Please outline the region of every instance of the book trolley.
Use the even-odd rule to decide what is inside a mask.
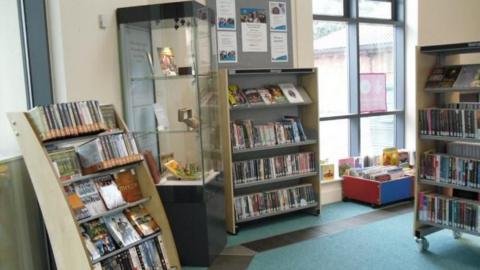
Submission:
[[[480,80],[479,65],[458,65],[467,54],[480,53],[480,42],[418,47],[417,54],[416,118],[417,122],[416,159],[419,165],[415,182],[414,236],[420,251],[428,250],[429,243],[425,236],[444,229],[452,230],[454,239],[459,239],[463,233],[480,236],[480,192],[478,164],[480,153],[470,150],[479,145],[478,132],[479,125],[478,95],[480,91],[480,81],[475,85],[474,80]],[[452,152],[453,148],[467,149],[462,151]]]
[[[224,153],[225,189],[225,215],[227,232],[237,234],[239,224],[301,210],[317,215],[320,214],[320,179],[318,171],[319,147],[318,139],[319,133],[319,125],[316,69],[307,68],[305,69],[240,69],[220,70],[219,75],[221,118],[222,145]],[[291,143],[236,149],[232,145],[232,128],[232,122],[250,120],[255,124],[264,124],[278,121],[285,116],[297,117],[302,124],[307,139]],[[312,154],[311,170],[280,176],[268,177],[254,181],[235,182],[235,165],[241,162],[246,162],[289,155],[298,155],[306,153]],[[262,88],[268,85],[276,85],[283,83],[290,83],[295,85],[303,98],[303,103],[245,104],[237,106],[230,106],[228,99],[228,86],[235,85],[241,89],[256,88]],[[292,189],[296,192],[306,192],[307,202],[288,206],[271,209],[263,209],[247,215],[241,215],[237,210],[246,208],[238,201],[251,195],[251,204],[256,205],[268,204],[269,199],[285,196],[291,196]]]
[[[170,269],[181,269],[174,241],[164,209],[147,166],[141,155],[131,156],[117,160],[116,164],[104,164],[95,170],[89,168],[89,173],[74,177],[66,181],[62,181],[56,171],[47,151],[51,147],[55,145],[74,145],[97,138],[109,133],[98,130],[94,132],[83,132],[79,135],[73,132],[62,138],[57,137],[46,140],[38,130],[29,114],[25,112],[8,113],[9,120],[19,143],[38,201],[49,237],[56,264],[57,269],[76,269],[80,270],[101,268],[99,263],[141,244],[161,234],[164,250],[161,251],[170,265]],[[120,207],[108,210],[100,215],[93,215],[84,219],[77,219],[69,203],[65,190],[65,186],[83,180],[134,169],[143,198],[135,202],[126,204]],[[142,204],[159,227],[160,231],[128,245],[120,246],[114,251],[95,259],[91,257],[81,233],[80,225],[95,219],[121,212],[126,209]],[[117,113],[113,111],[120,133],[128,133],[128,129]],[[63,116],[68,114],[63,111]]]

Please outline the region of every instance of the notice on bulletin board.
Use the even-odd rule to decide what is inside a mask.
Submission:
[[[287,10],[286,3],[284,2],[278,2],[270,1],[269,4],[270,26],[270,30],[275,31],[287,31]]]
[[[271,32],[270,35],[271,57],[271,61],[274,62],[288,62],[288,44],[287,33],[281,32]]]
[[[248,8],[241,8],[240,10],[242,38],[242,48],[243,52],[267,52],[267,34],[266,13],[264,9]]]
[[[237,39],[236,32],[228,31],[219,31],[217,35],[218,41],[218,49],[219,63],[235,63],[238,61],[237,56],[238,58],[237,47]]]
[[[216,1],[217,11],[217,24],[218,30],[236,30],[236,19],[235,0],[218,0]]]

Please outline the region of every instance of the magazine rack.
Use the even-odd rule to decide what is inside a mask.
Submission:
[[[114,255],[110,253],[92,262],[80,232],[79,224],[68,203],[64,189],[64,185],[56,174],[54,167],[48,156],[46,145],[59,144],[70,144],[95,137],[95,135],[82,136],[45,142],[41,141],[26,112],[8,113],[9,120],[16,136],[32,182],[42,213],[44,221],[49,237],[57,268],[62,269],[80,270],[93,269],[93,264]],[[154,184],[146,163],[143,161],[132,164],[116,167],[117,171],[133,168],[136,173],[138,181],[143,197],[150,199],[141,201],[152,217],[160,227],[167,257],[172,268],[181,269],[174,241],[168,220],[165,214],[163,206]],[[120,129],[128,133],[128,129],[116,112],[117,123]],[[149,238],[145,238],[134,244],[137,245]],[[107,215],[119,208],[104,213]],[[111,169],[102,174],[112,173]],[[102,172],[94,174],[97,176],[103,173]],[[118,249],[120,251],[129,247]],[[85,179],[85,175],[79,178]]]
[[[320,179],[318,171],[319,149],[318,137],[319,133],[319,117],[317,87],[317,70],[313,68],[304,69],[260,69],[220,70],[219,77],[221,116],[221,133],[224,162],[225,180],[225,208],[226,226],[229,233],[236,234],[238,229],[237,225],[247,220],[235,220],[235,200],[236,196],[254,193],[259,193],[306,184],[312,185],[317,203],[281,211],[255,216],[247,221],[256,220],[300,210],[306,211],[316,215],[320,214]],[[288,144],[281,144],[265,147],[237,150],[232,149],[231,140],[231,122],[237,120],[251,120],[259,124],[278,120],[283,116],[299,116],[307,135],[307,140],[298,143]],[[233,177],[233,162],[238,161],[270,157],[278,155],[292,154],[300,152],[313,152],[315,157],[315,172],[290,176],[279,177],[250,184],[235,185]],[[258,88],[282,83],[292,83],[305,89],[301,94],[304,98],[304,103],[267,104],[230,107],[227,92],[228,86],[232,84],[237,85],[240,89],[253,88]]]

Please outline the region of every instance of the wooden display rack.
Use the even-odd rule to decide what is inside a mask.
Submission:
[[[461,59],[458,55],[470,53],[480,53],[480,47],[478,42],[470,43],[440,45],[421,47],[417,47],[416,56],[416,72],[417,76],[416,87],[416,161],[420,167],[423,153],[429,150],[443,148],[446,142],[456,141],[461,142],[474,142],[479,143],[480,141],[476,139],[467,139],[455,137],[439,136],[420,135],[419,114],[419,110],[426,108],[436,107],[443,104],[470,101],[468,96],[462,94],[475,94],[473,101],[478,102],[478,94],[480,94],[480,88],[476,87],[466,88],[426,88],[426,83],[431,72],[434,67],[440,67],[458,63]],[[420,169],[418,167],[415,182],[414,229],[413,233],[418,245],[419,251],[424,251],[428,249],[429,245],[428,240],[424,237],[443,229],[448,229],[453,231],[454,238],[457,239],[464,233],[475,235],[480,235],[476,232],[463,230],[449,226],[419,220],[419,193],[438,190],[451,194],[454,189],[475,192],[480,196],[480,190],[462,186],[425,180],[420,178]]]
[[[319,151],[319,116],[317,86],[317,70],[313,68],[303,69],[252,69],[230,70],[224,69],[219,71],[219,89],[221,89],[219,98],[221,122],[221,132],[225,178],[225,208],[226,228],[229,233],[236,234],[238,230],[237,224],[255,219],[256,220],[300,210],[306,211],[316,215],[320,214],[320,179],[318,171]],[[273,121],[284,115],[298,115],[305,130],[309,131],[308,140],[298,143],[239,150],[233,150],[231,144],[230,122],[239,119],[249,119],[260,122]],[[236,160],[250,159],[273,156],[279,154],[289,154],[306,151],[315,153],[317,172],[302,175],[282,177],[251,184],[244,184],[235,186],[232,175],[232,163]],[[315,193],[318,197],[317,204],[272,214],[261,215],[247,220],[237,221],[235,217],[235,195],[246,194],[278,189],[303,184],[312,184]],[[306,102],[294,104],[252,105],[241,107],[230,107],[227,94],[228,85],[235,84],[242,88],[258,88],[279,83],[291,83],[302,86],[306,92]]]
[[[42,142],[40,138],[36,133],[32,124],[25,112],[8,113],[9,120],[17,138],[39,203],[54,255],[57,269],[81,270],[93,269],[93,264],[103,260],[131,247],[129,246],[116,250],[92,262],[79,230],[79,225],[87,220],[77,221],[68,203],[64,189],[64,185],[92,177],[130,169],[134,169],[144,198],[139,202],[105,212],[102,216],[121,211],[126,208],[142,203],[159,226],[161,231],[168,259],[172,269],[181,269],[174,241],[165,211],[145,161],[119,166],[109,170],[90,175],[86,175],[64,182],[59,179],[48,156],[46,146],[54,144],[69,144],[87,139],[93,138],[97,135],[82,136],[46,142]],[[128,128],[116,112],[117,123],[123,131],[128,132]],[[147,237],[132,245],[134,246],[151,238]],[[88,220],[99,218],[99,216],[88,218]]]

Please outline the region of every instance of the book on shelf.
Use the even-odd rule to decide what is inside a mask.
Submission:
[[[128,251],[123,251],[108,258],[107,258],[101,262],[101,266],[103,270],[117,270],[130,269],[132,268],[131,264],[132,265],[129,251],[127,250]]]
[[[475,188],[480,190],[480,160],[475,160],[468,158],[453,156],[446,154],[441,154],[428,152],[423,155],[421,162],[420,178],[423,179],[446,184],[456,185],[460,187],[466,187]]]
[[[108,230],[113,237],[116,242],[118,246],[123,247],[127,246],[141,240],[141,238],[128,220],[123,213],[118,213],[116,214],[110,215],[102,218],[104,223],[105,223]]]
[[[134,162],[139,161],[143,159],[138,150],[137,145],[133,136],[131,133],[122,133],[118,134],[109,134],[101,135],[89,141],[77,146],[76,149],[84,175],[101,170],[123,165]]]
[[[244,95],[246,98],[249,104],[264,104],[264,102],[262,98],[257,89],[251,88],[249,89],[244,89],[242,90]]]
[[[78,220],[90,217],[90,213],[88,209],[86,208],[84,203],[80,197],[73,189],[69,187],[65,187],[65,191],[68,203],[77,220]]]
[[[391,165],[398,165],[399,161],[399,159],[398,148],[394,147],[389,147],[382,150],[382,165],[386,166]]]
[[[464,106],[461,104],[450,104],[448,108],[430,108],[419,110],[419,127],[421,135],[437,136],[456,137],[461,138],[480,139],[480,109],[470,109],[472,110],[460,109]],[[458,108],[451,108],[454,106]]]
[[[480,159],[480,144],[473,142],[449,142],[446,146],[446,153],[449,155],[465,158],[478,159]]]
[[[96,248],[101,257],[117,249],[116,248],[114,241],[108,232],[108,230],[104,223],[100,219],[96,219],[83,224],[84,229],[90,240]]]
[[[284,94],[283,93],[280,87],[276,85],[273,85],[265,87],[269,90],[269,91],[274,101],[273,103],[276,104],[281,104],[288,103],[288,101]]]
[[[80,164],[74,147],[65,147],[67,148],[62,148],[49,152],[48,155],[59,178],[63,181],[69,180],[82,175]]]
[[[307,140],[307,137],[303,128],[303,125],[298,117],[290,116],[285,116],[282,120],[263,124],[254,124],[252,120],[238,120],[231,123],[231,133],[232,146],[234,150],[267,146],[271,146],[283,144],[288,144],[301,142]]]
[[[102,198],[105,205],[108,209],[112,209],[117,208],[126,204],[127,203],[124,199],[121,192],[118,187],[112,175],[105,175],[93,178],[92,178]]]
[[[471,88],[480,87],[480,65],[476,64],[474,65],[450,66],[437,67],[432,70],[427,80],[426,88]]]
[[[89,215],[94,216],[102,214],[106,212],[107,210],[94,182],[91,178],[83,181],[76,182],[66,187],[71,189],[75,191],[75,192],[80,198],[84,204],[86,209],[88,210]]]
[[[289,103],[300,103],[304,102],[304,100],[297,88],[292,84],[290,83],[282,83],[284,84],[279,84],[279,86]]]
[[[245,105],[247,104],[247,100],[243,93],[239,88],[237,85],[229,85],[228,88],[228,99],[230,106],[234,107],[236,106]]]
[[[312,184],[306,184],[308,185],[297,186],[281,189],[239,196],[235,198],[235,208],[236,220],[239,221],[254,217],[261,217],[262,215],[271,214],[308,206],[317,203]]]
[[[26,113],[33,124],[33,125],[39,137],[43,141],[65,137],[76,136],[84,134],[98,132],[106,130],[107,128],[104,121],[98,101],[82,101],[76,102],[60,103],[43,106],[38,106]]]
[[[345,175],[348,175],[350,169],[355,168],[355,161],[353,157],[348,157],[350,158],[339,159],[338,161],[339,173],[339,177],[341,177]]]
[[[423,192],[419,192],[418,197],[418,220],[436,224],[437,224],[453,228],[457,228],[462,230],[474,232],[480,232],[480,205],[478,201],[467,200],[454,197],[449,197],[433,193]]]
[[[352,168],[349,172],[349,176],[356,177],[373,180],[381,182],[403,178],[406,176],[404,169],[398,166],[392,165],[381,165],[379,166],[375,166],[363,168]]]
[[[142,259],[145,269],[163,269],[167,270],[167,269],[164,262],[163,263],[159,251],[156,246],[155,239],[151,239],[142,243],[138,246],[137,246],[139,250],[140,256]]]
[[[119,190],[120,190],[125,201],[130,203],[135,202],[143,198],[143,196],[134,170],[126,170],[128,171],[118,173],[114,175],[115,181]]]
[[[160,234],[156,237],[155,242],[155,243],[161,257],[162,263],[162,267],[163,265],[164,269],[170,269],[170,262],[169,262],[167,254],[165,245],[163,239],[162,234]]]
[[[476,87],[480,87],[480,65],[476,64],[477,65],[468,65],[462,66],[461,71],[456,81],[453,86],[455,88],[463,88]]]
[[[99,249],[95,246],[90,237],[86,232],[84,228],[81,225],[80,230],[80,232],[81,234],[88,252],[89,252],[91,260],[96,260],[100,258],[101,256]]]
[[[327,162],[327,163],[320,164],[320,173],[322,178],[320,179],[323,180],[327,181],[330,180],[334,180],[335,174],[335,168],[334,164],[330,163]]]
[[[233,162],[233,179],[235,184],[243,184],[262,181],[263,180],[274,179],[280,177],[299,175],[317,171],[316,170],[315,161],[315,154],[312,152],[307,152],[301,153],[277,156],[266,158]]]
[[[264,88],[260,88],[259,90],[258,88],[258,92],[262,99],[265,104],[275,104],[275,99],[272,95],[268,89]]]
[[[105,127],[106,125],[107,130],[114,130],[119,129],[119,127],[117,121],[115,110],[113,105],[109,104],[110,105],[103,105],[100,107],[101,113],[101,115],[103,116]]]
[[[160,229],[158,225],[148,212],[146,208],[142,204],[137,206],[133,207],[123,210],[127,218],[133,225],[137,232],[143,237],[145,237],[160,231]]]

